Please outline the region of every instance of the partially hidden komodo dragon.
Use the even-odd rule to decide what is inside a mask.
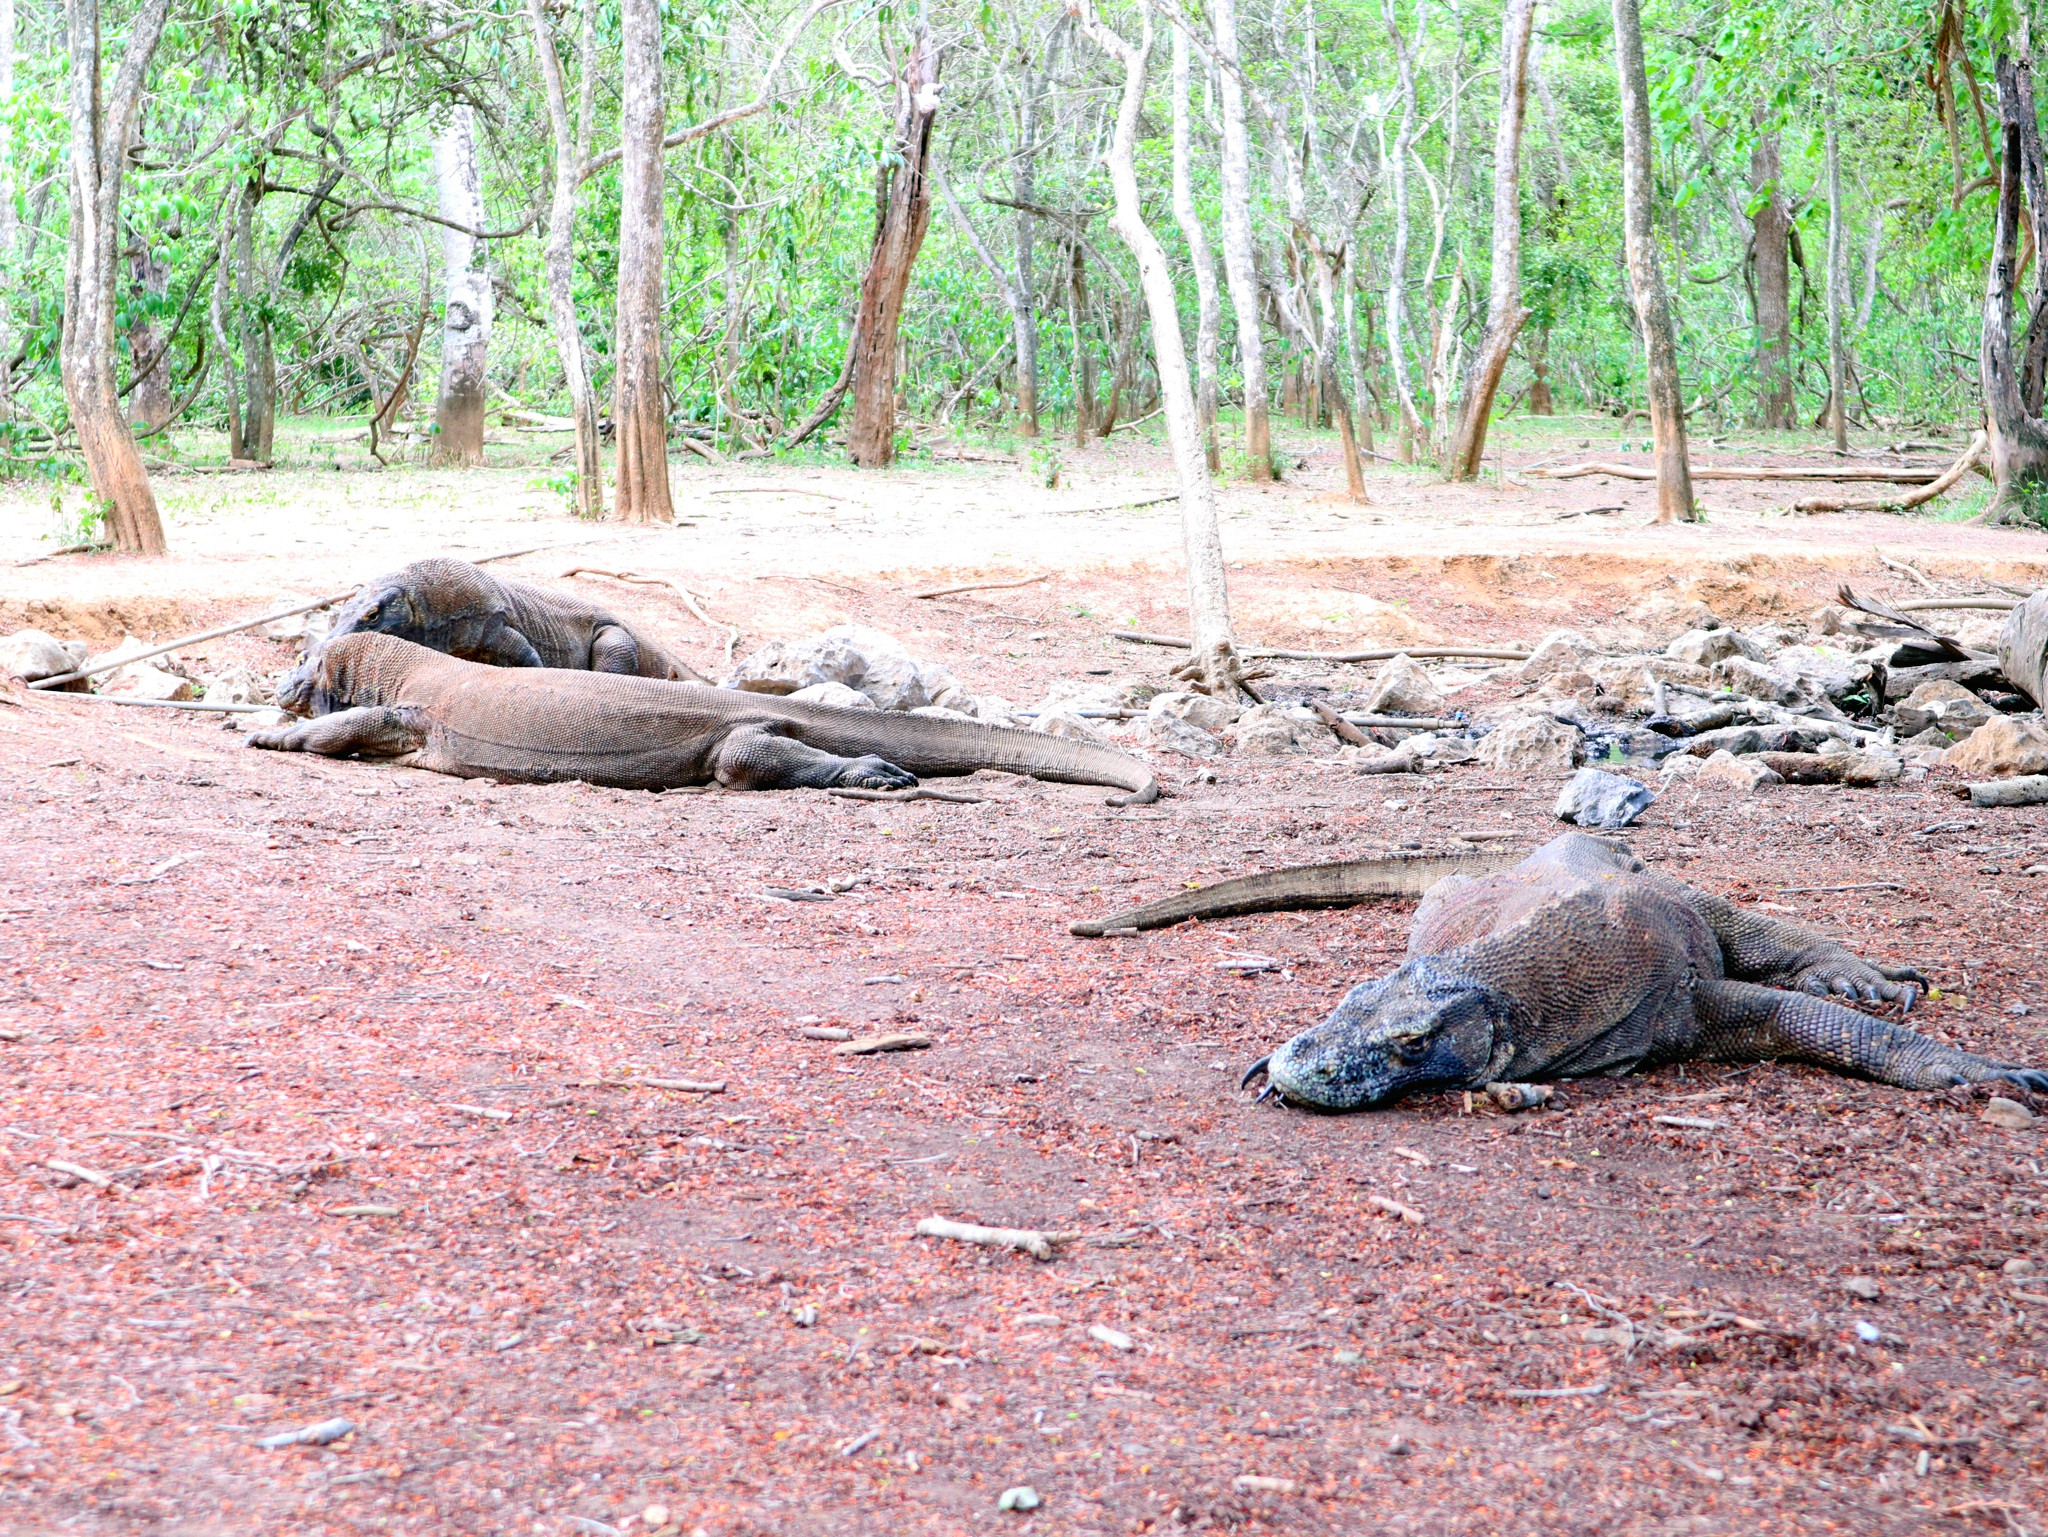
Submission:
[[[472,563],[429,557],[369,581],[339,610],[324,646],[350,634],[373,633],[388,635],[466,660],[499,667],[558,668],[700,683],[707,680],[627,621],[577,595],[491,575]],[[279,705],[300,713],[321,650],[318,646],[280,687]]]
[[[404,765],[459,776],[518,782],[582,781],[612,787],[651,790],[717,784],[733,789],[832,788],[898,789],[913,786],[920,775],[962,775],[989,768],[1049,780],[1117,787],[1111,805],[1147,803],[1159,798],[1157,782],[1144,764],[1107,748],[1034,732],[945,717],[836,707],[708,686],[558,669],[500,669],[467,662],[387,635],[355,633],[324,645],[311,663],[295,710],[316,717],[287,728],[251,733],[247,744],[258,748],[392,759]]]
[[[1653,873],[1620,842],[1572,832],[1550,842],[1513,868],[1486,875],[1451,875],[1430,888],[1415,918],[1405,963],[1390,975],[1354,988],[1329,1017],[1253,1065],[1244,1083],[1266,1072],[1269,1090],[1302,1107],[1339,1112],[1381,1106],[1415,1091],[1626,1072],[1678,1060],[1798,1060],[1905,1088],[1926,1089],[2001,1079],[2048,1091],[2048,1072],[1989,1060],[1844,1006],[1896,1002],[1910,1010],[1921,975],[1910,968],[1870,965],[1834,942]]]

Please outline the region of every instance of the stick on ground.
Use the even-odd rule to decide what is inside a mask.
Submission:
[[[984,1227],[933,1216],[921,1220],[915,1229],[919,1236],[941,1238],[989,1247],[1016,1249],[1042,1261],[1050,1261],[1054,1256],[1055,1245],[1074,1242],[1078,1234]]]
[[[1527,661],[1531,653],[1526,650],[1459,647],[1398,647],[1343,653],[1330,653],[1267,647],[1239,646],[1236,653],[1242,657],[1317,661],[1335,663],[1385,661],[1403,655],[1413,658],[1470,658]],[[1190,642],[1183,638],[1137,631],[1113,631],[1110,638],[1130,643],[1189,650]]]
[[[989,590],[1007,590],[1031,585],[1048,580],[1052,573],[1044,572],[1024,579],[966,584],[918,591],[911,594],[914,599],[927,600],[962,593]]]

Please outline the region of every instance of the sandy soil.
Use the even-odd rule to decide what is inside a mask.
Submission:
[[[646,1531],[650,1504],[680,1533],[1113,1532],[2038,1532],[2048,1465],[2041,1332],[2048,1278],[2004,1275],[2008,1259],[2047,1260],[2038,1133],[1986,1125],[1980,1092],[1920,1096],[1790,1067],[1691,1067],[1565,1089],[1559,1110],[1510,1118],[1442,1096],[1370,1116],[1318,1119],[1238,1094],[1243,1066],[1399,958],[1409,911],[1397,903],[1081,942],[1067,921],[1232,873],[1502,831],[1517,848],[1551,837],[1554,787],[1464,768],[1417,781],[1343,777],[1299,759],[1223,763],[1154,807],[1112,812],[1095,791],[983,776],[981,805],[860,805],[807,794],[676,796],[469,784],[403,770],[248,753],[220,726],[79,700],[0,702],[0,1309],[0,1531],[115,1533]],[[66,558],[0,569],[0,618],[98,639],[232,617],[279,594],[330,590],[419,553],[559,546],[507,568],[549,578],[571,559],[679,575],[753,644],[848,617],[889,628],[981,690],[1027,700],[1056,678],[1164,676],[1173,655],[1106,640],[1111,624],[1179,629],[1173,512],[1059,513],[1156,491],[1164,464],[1146,444],[1069,459],[1070,486],[1050,495],[986,464],[863,477],[812,466],[680,473],[683,530],[581,527],[541,507],[533,467],[173,481],[172,559]],[[1905,596],[1872,545],[1951,585],[2048,569],[2040,536],[1881,517],[1767,517],[1755,492],[1699,530],[1555,514],[1645,495],[1601,486],[1458,491],[1383,472],[1370,510],[1346,508],[1324,444],[1292,485],[1229,497],[1240,629],[1281,645],[1422,635],[1509,640],[1610,617],[1652,589],[1705,597],[1732,620],[1808,611],[1841,579]],[[1926,968],[1943,990],[1920,1027],[1999,1056],[2047,1061],[2039,811],[1959,812],[1942,774],[1914,787],[1666,795],[1631,836],[1638,851],[1688,880]],[[1048,1264],[912,1235],[931,1213],[1083,1234]],[[604,586],[711,671],[723,643],[656,590]],[[819,1024],[925,1032],[929,1051],[849,1060],[801,1032]],[[1046,584],[920,604],[905,590],[952,575],[1049,570]],[[0,554],[32,559],[48,500],[0,508]],[[355,1429],[331,1446],[260,1450],[258,1438],[342,1415]],[[830,903],[778,902],[767,888],[858,878]],[[245,637],[214,652],[277,667],[284,648]],[[998,1515],[997,1495],[1028,1483],[1039,1510]],[[1217,963],[1251,951],[1281,968],[1242,978]],[[717,1096],[646,1087],[647,1078],[725,1083]],[[770,484],[843,498],[709,495]],[[1419,1227],[1379,1214],[1376,1194],[1416,1208]]]

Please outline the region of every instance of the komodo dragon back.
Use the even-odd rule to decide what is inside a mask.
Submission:
[[[357,633],[330,644],[319,657],[311,699],[315,715],[350,710],[400,710],[424,742],[412,760],[417,766],[454,774],[526,782],[582,781],[622,788],[655,789],[701,785],[717,778],[736,741],[783,741],[841,759],[878,759],[916,776],[964,775],[988,768],[1057,781],[1111,786],[1127,792],[1112,803],[1143,803],[1158,798],[1158,786],[1146,765],[1107,748],[1038,733],[943,717],[841,708],[706,686],[560,669],[500,669],[461,661],[385,635]]]

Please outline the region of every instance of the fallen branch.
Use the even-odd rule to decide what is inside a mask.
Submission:
[[[1115,425],[1104,436],[1112,435],[1116,432],[1130,430],[1160,415],[1164,408],[1163,405],[1142,416]]]
[[[114,1182],[109,1176],[97,1170],[64,1160],[51,1159],[45,1160],[44,1167],[100,1188],[110,1188]]]
[[[102,552],[114,548],[111,544],[86,542],[66,546],[43,554],[13,562],[16,568],[30,566],[67,555]]]
[[[1035,1230],[996,1228],[957,1222],[934,1216],[920,1220],[915,1229],[919,1236],[941,1238],[989,1247],[1015,1249],[1041,1261],[1051,1261],[1055,1246],[1076,1241],[1080,1235],[1066,1232],[1051,1233]]]
[[[1572,1397],[1595,1397],[1603,1395],[1609,1391],[1609,1384],[1601,1383],[1583,1387],[1539,1389],[1506,1388],[1498,1390],[1504,1397],[1522,1399],[1552,1399]]]
[[[2016,598],[1997,598],[1984,596],[1969,598],[1951,598],[1912,600],[1892,605],[1901,612],[1947,611],[1960,610],[1983,610],[2008,612],[2023,600]]]
[[[672,580],[628,570],[617,570],[576,565],[561,573],[563,580],[579,575],[601,576],[631,584],[664,586],[674,592],[689,611],[707,627],[715,631],[722,628],[728,630],[724,648],[729,661],[741,632],[738,626],[721,624],[710,617],[693,594],[686,588]]]
[[[1869,466],[1853,467],[1693,466],[1689,472],[1693,480],[1770,481],[1873,482],[1918,486],[1936,481],[1945,470]],[[1524,471],[1542,478],[1565,480],[1597,475],[1633,481],[1652,482],[1658,477],[1654,467],[1598,462],[1590,462],[1556,469]]]
[[[983,798],[971,795],[933,790],[921,786],[897,791],[856,788],[831,788],[827,794],[841,798],[872,801],[900,802],[931,800],[962,804],[981,804]]]
[[[1988,446],[1987,436],[1979,431],[1964,452],[1949,469],[1914,493],[1892,501],[1815,498],[1797,503],[1794,510],[1802,512],[1876,511],[1908,511],[1942,496],[1967,474],[1979,466]],[[1933,591],[1933,584],[1902,563],[1893,563],[1880,554],[1880,560],[1915,576]]]
[[[987,590],[1005,590],[1024,587],[1048,580],[1053,573],[1045,572],[1034,576],[1017,580],[976,583],[918,591],[911,594],[912,599],[927,600],[962,593]]]
[[[836,1047],[835,1055],[854,1056],[927,1049],[934,1043],[931,1037],[912,1033],[887,1033],[856,1038]]]
[[[1129,501],[1075,508],[1062,508],[1048,509],[1053,515],[1079,515],[1101,512],[1138,509],[1181,500],[1178,491]]]
[[[125,696],[60,691],[52,697],[61,699],[98,702],[133,707],[163,708],[215,713],[262,713],[278,709],[275,705],[209,703],[202,701],[167,701],[137,698]]]
[[[755,487],[734,487],[713,489],[703,493],[707,496],[754,494],[793,495],[808,496],[850,504],[849,499],[832,494],[802,488],[779,486],[759,486]]]
[[[1318,719],[1334,733],[1340,741],[1356,746],[1371,745],[1371,739],[1322,700],[1313,701],[1312,707]]]
[[[1416,658],[1472,658],[1517,661],[1527,661],[1531,653],[1524,650],[1460,647],[1400,647],[1341,653],[1332,653],[1276,648],[1241,646],[1236,649],[1239,657],[1319,661],[1330,663],[1353,663],[1390,660],[1398,655]],[[1112,631],[1109,637],[1129,643],[1190,650],[1190,642],[1183,638],[1137,631]]]
[[[1367,1198],[1367,1204],[1410,1225],[1421,1226],[1426,1225],[1428,1219],[1421,1211],[1391,1198],[1379,1195],[1372,1195]]]

